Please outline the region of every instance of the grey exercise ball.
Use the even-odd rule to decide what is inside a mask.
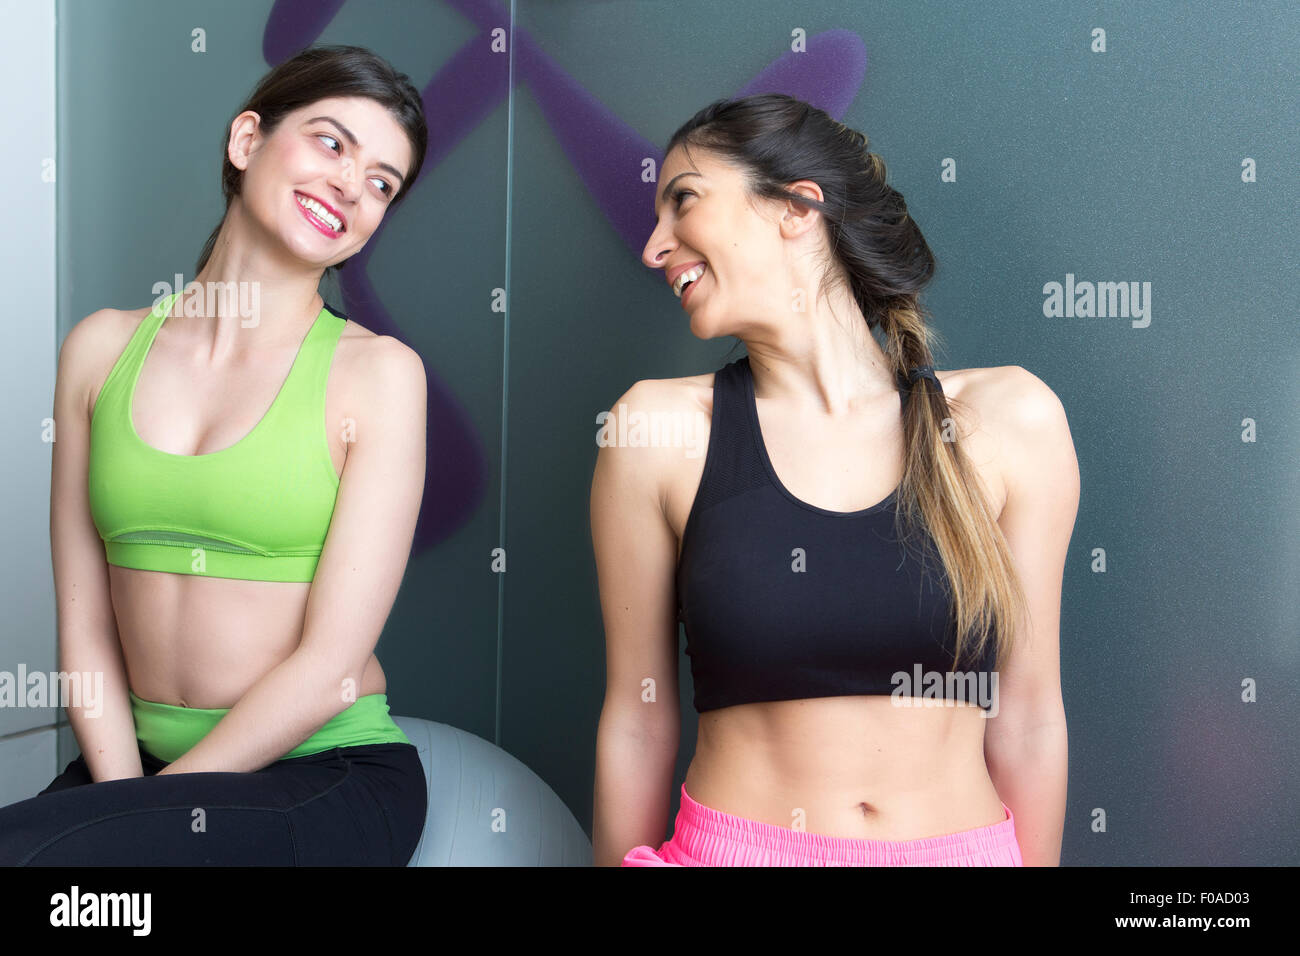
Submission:
[[[393,716],[394,720],[418,751],[428,784],[428,807],[423,834],[408,866],[591,866],[592,860],[591,842],[566,805],[542,779],[517,759],[481,737],[448,725],[418,718]]]

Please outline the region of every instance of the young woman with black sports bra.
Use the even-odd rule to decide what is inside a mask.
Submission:
[[[201,254],[194,282],[145,310],[100,309],[77,324],[61,347],[56,388],[51,527],[62,671],[102,675],[99,705],[66,708],[82,753],[40,796],[0,809],[0,863],[9,865],[406,864],[421,837],[428,787],[416,750],[389,715],[385,676],[373,652],[403,576],[424,487],[426,390],[422,361],[412,349],[351,322],[317,293],[322,274],[358,252],[417,178],[428,136],[418,91],[383,59],[357,47],[316,47],[269,71],[228,127],[222,177],[227,211]]]
[[[707,423],[707,442],[607,444],[599,450],[592,491],[591,519],[607,645],[607,688],[598,731],[593,841],[598,865],[1057,865],[1066,794],[1066,728],[1059,678],[1059,607],[1064,561],[1078,504],[1079,473],[1064,411],[1049,387],[1017,365],[934,373],[929,329],[917,297],[935,269],[933,256],[864,136],[800,100],[773,94],[713,103],[673,134],[653,198],[657,223],[642,256],[678,294],[698,338],[736,335],[749,353],[711,375],[638,382],[614,404],[604,434],[619,435],[619,417]],[[680,733],[677,622],[684,623],[700,726],[671,839],[663,842]]]

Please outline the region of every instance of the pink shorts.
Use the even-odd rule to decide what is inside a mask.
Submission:
[[[955,833],[903,841],[843,838],[805,832],[730,815],[691,800],[683,785],[672,837],[656,851],[645,845],[634,847],[624,858],[622,866],[1024,866],[1015,834],[1013,813],[1003,802],[1006,818],[999,823]]]

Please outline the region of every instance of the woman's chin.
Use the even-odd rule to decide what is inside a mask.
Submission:
[[[284,244],[289,253],[307,265],[323,269],[328,268],[353,256],[360,250],[352,247],[351,237],[333,239],[323,236],[303,235],[299,233],[292,233],[284,238]],[[345,241],[348,248],[344,249]]]
[[[697,315],[690,318],[690,329],[693,335],[700,339],[705,341],[733,334],[725,329],[721,328],[715,323],[705,320],[701,320]]]

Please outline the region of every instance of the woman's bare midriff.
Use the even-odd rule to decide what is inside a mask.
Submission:
[[[999,823],[1005,815],[983,759],[984,716],[977,706],[901,708],[890,696],[849,696],[739,705],[700,714],[696,749],[685,780],[685,791],[698,803],[743,818],[824,835],[858,839],[907,840],[956,832]]]
[[[249,581],[139,570],[109,565],[111,592],[130,688],[140,699],[196,708],[231,708],[259,680],[293,653],[301,642],[310,583]],[[376,656],[369,657],[356,696],[386,693],[386,678]]]
[[[912,840],[997,824],[1005,818],[1001,800],[988,773],[983,751],[986,716],[977,705],[902,707],[890,695],[838,697],[751,703],[701,713],[695,751],[683,786],[696,803],[742,818],[823,835],[857,839]],[[889,398],[862,418],[869,422],[857,436],[819,435],[794,420],[783,421],[778,411],[759,410],[763,440],[778,476],[791,492],[829,510],[852,511],[883,499],[897,482],[901,464],[887,481],[881,463],[902,458],[902,428]],[[995,439],[978,423],[977,392],[970,385],[984,369],[939,372],[946,395],[967,402],[958,413],[963,448],[993,497],[1005,502],[1005,488],[998,472]],[[704,455],[675,467],[667,499],[668,519],[680,543],[703,471]],[[712,375],[681,380],[691,412],[699,408],[712,423]],[[827,485],[818,486],[818,474],[858,474],[863,485],[838,502],[813,497],[827,494]],[[828,460],[822,450],[856,448],[864,458],[856,462],[848,451],[836,460]],[[974,411],[977,427],[971,428],[963,413]],[[815,457],[800,453],[800,449],[818,449]]]
[[[170,705],[219,709],[232,708],[253,685],[294,652],[302,640],[311,583],[254,581],[132,569],[108,564],[110,591],[130,689],[140,698]],[[132,417],[144,443],[173,452],[186,441],[166,432],[190,435],[196,430],[176,420],[174,397],[185,384],[179,357],[168,353],[168,342],[159,333],[137,383]],[[226,405],[200,411],[194,418],[213,423],[234,416],[233,437],[218,443],[224,447],[250,432],[265,413],[286,373],[277,371],[258,384],[265,395],[234,412]],[[348,319],[339,340],[326,388],[326,421],[343,421],[348,404],[345,369],[352,340],[375,335]],[[147,309],[123,313],[116,340],[105,350],[91,406],[112,366]],[[370,655],[355,696],[386,693],[386,678],[375,654]],[[336,476],[342,474],[348,450],[339,429],[325,429]],[[248,385],[233,381],[227,387],[210,390],[219,397],[246,394]],[[286,371],[290,355],[280,359]]]

